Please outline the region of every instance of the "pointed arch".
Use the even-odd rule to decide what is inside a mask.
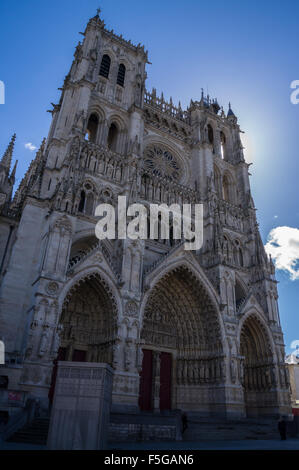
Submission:
[[[195,347],[202,351],[212,351],[220,353],[223,349],[221,330],[217,310],[205,288],[192,271],[182,264],[180,267],[171,270],[157,281],[151,291],[144,310],[143,325],[143,329],[146,325],[147,320],[154,321],[149,315],[154,315],[159,304],[160,311],[158,317],[166,315],[171,325],[177,329],[177,341],[176,348],[182,348]]]
[[[100,67],[99,75],[103,77],[108,79],[109,77],[110,70],[111,64],[111,59],[109,55],[108,54],[104,54],[102,58],[102,59]]]
[[[83,189],[80,194],[80,201],[79,203],[78,212],[83,213],[85,208],[86,196],[85,192]]]
[[[87,215],[91,215],[94,216],[94,199],[95,201],[94,195],[92,192],[88,192],[86,198],[85,208],[85,212]]]
[[[117,78],[117,85],[124,87],[126,72],[126,67],[122,62],[119,66]]]
[[[235,204],[236,200],[236,194],[234,178],[233,177],[229,171],[225,171],[222,180],[223,199],[227,202],[234,204]]]
[[[220,132],[220,143],[221,157],[224,161],[225,160],[227,159],[227,139],[224,131],[222,129]]]
[[[179,269],[184,269],[190,272],[191,274],[204,289],[212,304],[216,312],[221,332],[222,343],[224,348],[227,349],[226,335],[222,318],[219,310],[220,300],[219,296],[214,287],[208,279],[205,273],[192,254],[185,255],[187,254],[184,250],[181,255],[182,246],[180,246],[172,252],[173,258],[162,264],[146,275],[144,282],[146,291],[142,300],[140,310],[141,322],[142,322],[146,304],[152,291],[160,280]]]
[[[114,122],[112,122],[109,128],[108,133],[107,141],[107,145],[109,149],[115,152],[117,151],[117,145],[118,141],[119,131],[118,125]]]
[[[209,123],[207,126],[207,130],[208,142],[212,145],[214,146],[214,130],[211,124]]]
[[[88,121],[87,128],[86,127],[87,140],[93,143],[96,143],[97,139],[99,124],[99,118],[97,114],[93,112],[93,113],[90,114]]]
[[[222,197],[222,186],[221,177],[221,173],[217,165],[215,163],[214,166],[214,184],[215,190],[218,196],[221,197]]]
[[[140,387],[140,405],[144,409],[153,409],[154,403],[159,403],[160,409],[196,409],[201,388],[209,386],[211,390],[219,384],[225,382],[226,368],[225,352],[227,345],[219,312],[218,307],[210,294],[208,283],[201,278],[201,274],[194,267],[191,260],[167,262],[167,267],[155,273],[141,305],[141,340],[144,345],[144,358],[142,368]],[[202,398],[201,407],[209,413],[212,400]],[[161,387],[159,391],[152,387],[153,381],[157,374],[160,378]],[[153,377],[150,370],[154,371]],[[190,386],[190,395],[188,391]]]
[[[267,325],[256,309],[251,309],[242,319],[239,325],[238,332],[239,351],[241,360],[240,377],[240,381],[243,387],[246,412],[248,417],[256,417],[269,414],[271,415],[276,408],[277,400],[277,394],[276,392],[278,379],[277,372],[277,360],[276,353],[271,333]]]
[[[120,321],[122,316],[122,303],[119,291],[115,281],[110,274],[100,267],[98,266],[91,266],[78,272],[69,279],[65,284],[59,295],[58,299],[58,303],[60,315],[62,310],[63,305],[67,303],[71,297],[73,291],[81,284],[87,279],[97,278],[99,283],[101,283],[107,294],[111,300],[113,315],[117,316],[116,317],[117,321]]]

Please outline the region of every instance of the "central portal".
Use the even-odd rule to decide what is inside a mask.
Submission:
[[[143,344],[143,361],[140,382],[139,406],[142,411],[193,410],[198,410],[200,402],[201,410],[205,413],[210,412],[213,406],[211,399],[222,400],[217,395],[218,391],[212,392],[213,388],[224,382],[225,378],[225,363],[222,346],[220,327],[216,310],[205,287],[192,272],[185,267],[181,266],[170,272],[160,279],[149,294],[144,310],[141,337]]]
[[[143,357],[142,370],[140,380],[140,385],[139,406],[142,411],[148,411],[159,410],[161,411],[170,410],[171,408],[172,357],[171,353],[155,351],[144,349],[143,352]]]

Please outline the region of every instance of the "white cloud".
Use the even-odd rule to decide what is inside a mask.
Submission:
[[[296,340],[292,341],[292,342],[290,346],[291,349],[294,349],[299,348],[299,340]]]
[[[278,215],[274,215],[274,219],[277,219],[278,217]]]
[[[265,247],[267,253],[271,255],[277,269],[288,272],[291,280],[299,280],[299,229],[285,226],[273,228],[268,236],[268,241]]]
[[[34,151],[38,148],[35,146],[30,142],[25,144],[25,148],[31,151]]]

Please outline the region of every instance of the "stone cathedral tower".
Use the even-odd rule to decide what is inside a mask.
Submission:
[[[51,110],[52,122],[48,137],[42,144],[12,199],[15,169],[10,173],[15,136],[0,163],[0,226],[1,294],[0,337],[6,346],[6,364],[0,368],[0,375],[8,377],[10,389],[24,391],[40,398],[46,408],[53,389],[53,363],[54,359],[109,363],[114,368],[113,410],[127,411],[180,409],[199,415],[220,415],[237,417],[271,415],[289,412],[289,381],[284,362],[284,346],[277,303],[277,287],[273,264],[266,254],[260,236],[249,181],[248,165],[244,159],[238,120],[230,106],[227,115],[216,100],[202,94],[199,101],[192,101],[186,110],[145,89],[147,53],[141,45],[137,46],[108,30],[98,14],[89,21],[61,90],[61,99]],[[155,203],[204,203],[204,247],[198,251],[185,251],[182,243],[176,240],[107,240],[99,242],[95,236],[95,207],[104,202],[116,205],[119,195],[127,197],[128,202]]]

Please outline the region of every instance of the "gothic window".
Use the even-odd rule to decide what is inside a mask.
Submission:
[[[112,123],[109,129],[107,144],[109,149],[116,152],[117,146],[118,129],[117,126],[113,123]]]
[[[94,203],[94,197],[92,193],[88,193],[86,199],[85,209],[85,213],[89,215],[94,215],[93,209]]]
[[[118,72],[117,80],[117,84],[122,87],[124,87],[125,76],[126,72],[126,67],[122,64],[120,64]]]
[[[214,167],[214,184],[215,190],[217,194],[217,195],[221,197],[221,176],[219,171],[217,167],[215,165]]]
[[[237,312],[246,297],[246,293],[244,290],[244,289],[240,283],[241,282],[236,281],[235,288],[235,299]]]
[[[171,181],[175,181],[179,182],[182,175],[182,169],[181,167],[175,158],[166,148],[158,146],[152,146],[146,149],[144,159],[144,164],[146,169],[151,171],[154,175],[165,178]]]
[[[100,65],[100,70],[99,74],[104,77],[108,79],[110,70],[111,62],[111,60],[109,56],[105,54],[102,59],[101,66]]]
[[[242,267],[244,266],[243,255],[242,249],[239,241],[237,239],[235,242],[236,249],[235,247],[235,261],[238,266]]]
[[[223,199],[228,202],[234,203],[234,184],[231,178],[228,174],[225,174],[223,178]]]
[[[209,123],[207,127],[208,131],[208,140],[210,144],[213,144],[214,142],[214,134],[212,126]]]
[[[228,202],[230,198],[229,197],[229,182],[227,177],[225,176],[223,180],[223,199]]]
[[[85,197],[85,192],[83,191],[82,190],[81,194],[79,206],[78,211],[82,213],[84,212],[86,196]]]
[[[90,237],[83,238],[77,241],[73,244],[71,248],[70,259],[70,265],[78,261],[79,260],[98,243],[98,239],[94,236],[90,236]]]
[[[221,155],[222,159],[226,159],[226,139],[225,135],[221,130],[220,135],[221,151]]]
[[[226,236],[223,236],[223,254],[226,260],[227,262],[229,258],[229,242]]]
[[[99,122],[98,116],[95,114],[91,114],[91,117],[90,115],[88,123],[87,128],[87,140],[93,143],[97,142],[96,141],[97,133]]]

